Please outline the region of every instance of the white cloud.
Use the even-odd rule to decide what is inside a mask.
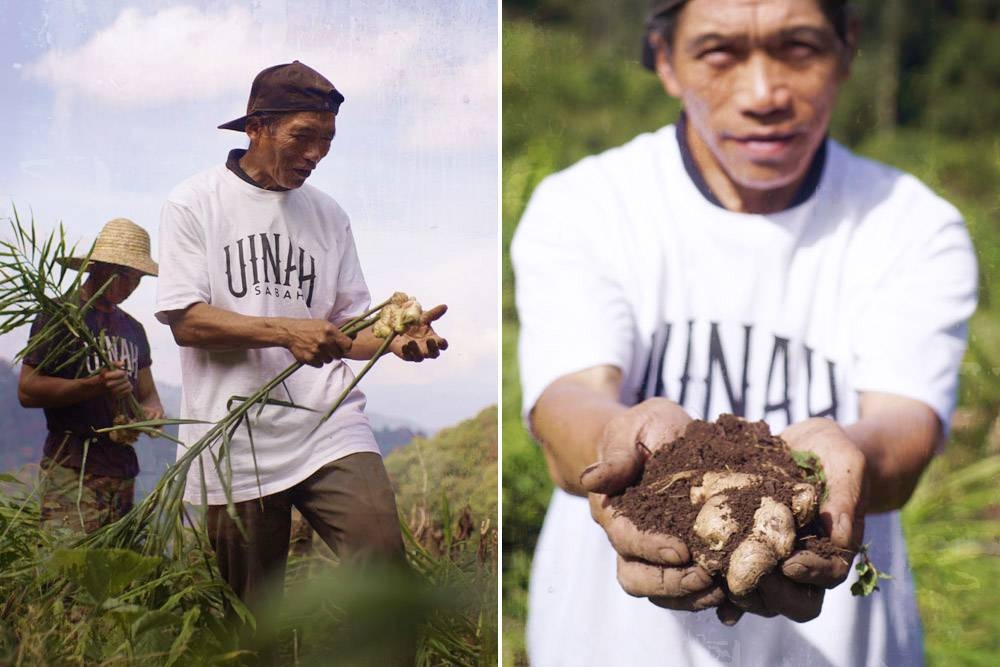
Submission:
[[[235,6],[221,13],[203,13],[190,6],[176,6],[146,16],[134,8],[124,8],[113,24],[95,34],[81,46],[71,50],[53,49],[24,69],[27,76],[47,83],[62,94],[71,93],[114,108],[133,109],[218,96],[246,87],[246,79],[232,76],[233,72],[246,69],[247,54],[252,54],[257,46],[259,30],[247,9]]]
[[[296,13],[288,20],[275,20],[275,15],[287,16],[278,7],[255,6],[253,11],[237,4],[223,10],[205,11],[183,4],[148,14],[134,8],[124,8],[113,22],[73,49],[53,48],[23,70],[26,77],[49,84],[57,93],[56,112],[63,125],[72,115],[75,101],[126,111],[232,97],[241,110],[252,77],[267,65],[299,59],[327,75],[347,95],[352,108],[395,114],[404,124],[401,134],[404,145],[412,149],[436,148],[457,149],[496,146],[498,116],[497,48],[484,49],[480,39],[456,39],[449,23],[406,12],[374,12],[345,25],[306,21]]]

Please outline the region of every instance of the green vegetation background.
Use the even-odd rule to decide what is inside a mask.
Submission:
[[[962,210],[977,248],[981,273],[980,308],[972,320],[969,351],[961,371],[960,404],[947,450],[935,460],[902,515],[925,628],[928,665],[1000,665],[1000,599],[994,583],[1000,576],[1000,307],[997,281],[1000,265],[1000,3],[983,0],[957,0],[947,3],[915,3],[905,10],[901,0],[855,2],[864,28],[860,50],[833,122],[832,135],[856,151],[915,174]],[[505,665],[525,664],[523,631],[527,608],[527,582],[531,554],[551,491],[542,456],[521,425],[516,347],[518,330],[508,249],[516,224],[534,187],[545,176],[580,159],[673,121],[678,107],[636,61],[645,0],[579,3],[568,0],[507,0],[503,8],[503,481],[503,640]]]
[[[443,512],[458,513],[467,505],[476,521],[487,521],[490,528],[496,528],[497,500],[495,489],[498,476],[498,411],[496,406],[490,406],[474,417],[439,432],[432,438],[416,437],[407,445],[392,451],[385,459],[385,465],[394,483],[397,505],[405,517],[422,508],[432,516],[438,516]]]

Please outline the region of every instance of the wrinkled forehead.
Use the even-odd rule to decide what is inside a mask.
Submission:
[[[281,128],[290,131],[308,131],[320,134],[333,134],[336,124],[336,116],[333,112],[319,111],[299,111],[286,114],[285,118],[282,119]]]
[[[728,37],[750,37],[761,38],[799,28],[806,28],[827,31],[834,30],[821,8],[819,0],[689,0],[684,6],[679,18],[676,35],[682,39],[696,38],[706,34],[715,34]]]

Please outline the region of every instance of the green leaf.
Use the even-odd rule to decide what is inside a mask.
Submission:
[[[851,591],[852,595],[865,597],[870,595],[875,591],[879,590],[878,583],[880,579],[891,579],[891,576],[878,570],[870,558],[867,549],[867,545],[863,545],[859,551],[859,560],[855,567],[855,569],[858,574],[858,580],[851,585]]]
[[[166,665],[169,666],[179,664],[178,661],[182,658],[189,647],[189,643],[195,631],[197,621],[200,615],[200,609],[197,607],[193,607],[184,615],[182,628],[173,643],[170,649],[170,653]]]
[[[859,575],[858,580],[852,584],[851,589],[852,595],[857,596],[868,596],[878,589],[878,575],[875,569],[863,562],[859,562],[855,568]]]
[[[98,605],[103,604],[106,600],[123,592],[128,586],[152,573],[161,563],[162,558],[145,556],[127,549],[94,549],[76,548],[56,550],[46,563],[46,567],[52,572],[62,576],[86,590]]]
[[[818,474],[822,472],[822,464],[818,455],[811,451],[799,450],[791,450],[791,455],[797,466],[811,473]]]
[[[161,610],[151,610],[139,617],[132,625],[131,631],[132,635],[135,639],[139,639],[143,634],[169,627],[177,624],[181,621],[181,617],[173,613]]]

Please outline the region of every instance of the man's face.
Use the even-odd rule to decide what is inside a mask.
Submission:
[[[109,286],[102,293],[100,299],[106,306],[116,306],[121,304],[134,292],[144,274],[130,267],[100,262],[93,262],[89,268],[89,273],[95,284],[95,288],[100,288],[109,280],[113,279]]]
[[[657,71],[669,94],[681,98],[691,126],[706,145],[717,164],[736,185],[755,190],[769,190],[790,185],[803,177],[814,153],[826,133],[841,81],[846,77],[849,52],[822,11],[817,0],[690,0],[679,13],[672,52],[661,46],[657,59]]]
[[[280,117],[271,126],[248,125],[247,132],[253,143],[255,153],[258,159],[256,165],[265,172],[268,182],[261,184],[267,187],[278,187],[286,189],[298,188],[304,183],[321,160],[328,153],[335,134],[335,116],[332,112],[306,111],[286,114]]]

